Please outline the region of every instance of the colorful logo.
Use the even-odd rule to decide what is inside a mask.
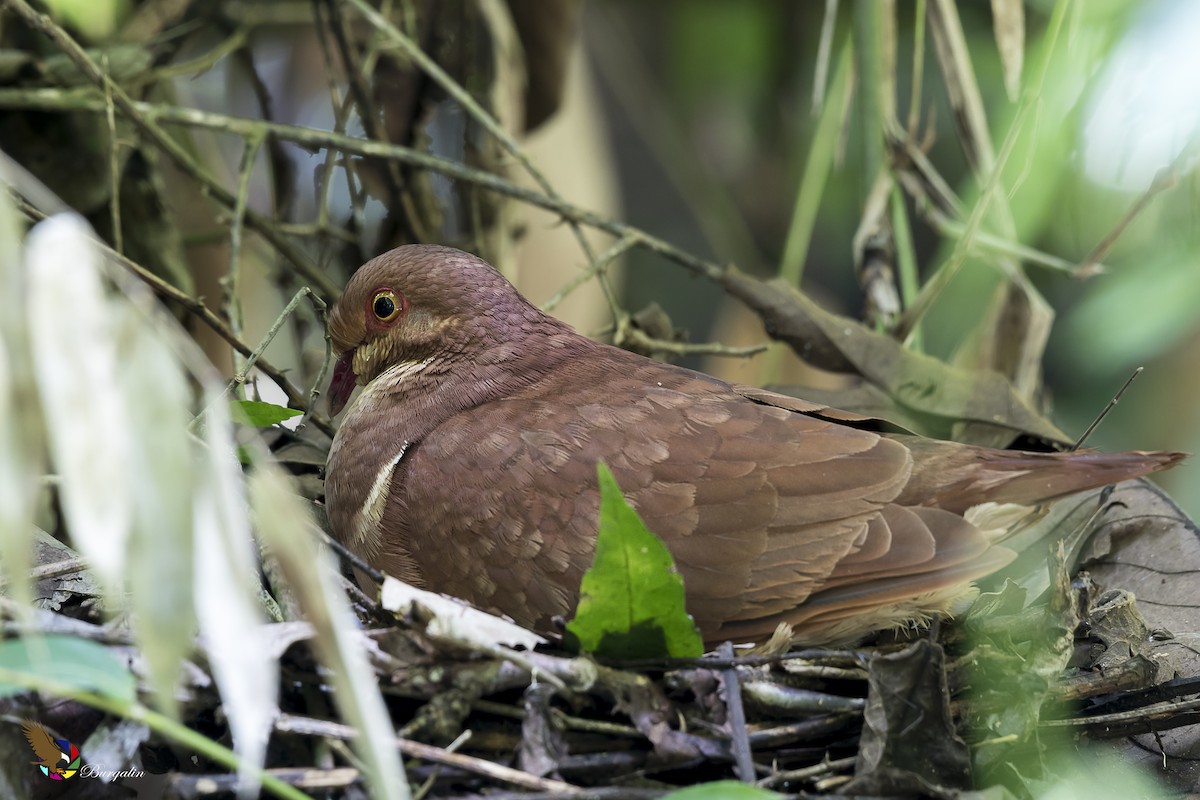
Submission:
[[[31,763],[39,768],[43,775],[53,780],[65,780],[74,776],[82,766],[78,749],[68,740],[55,738],[51,732],[42,724],[31,721],[26,721],[21,724],[24,734],[37,759]]]

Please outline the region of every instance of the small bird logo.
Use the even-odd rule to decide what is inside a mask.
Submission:
[[[80,758],[78,749],[68,740],[55,738],[45,726],[39,723],[28,720],[22,723],[22,730],[37,759],[31,763],[39,768],[43,774],[53,780],[65,780],[74,776],[80,767]]]

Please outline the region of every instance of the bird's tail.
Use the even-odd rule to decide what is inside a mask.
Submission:
[[[1186,453],[1163,451],[1133,451],[1114,453],[1083,451],[1042,453],[974,447],[948,446],[935,440],[906,439],[904,443],[914,451],[915,474],[898,502],[905,504],[934,506],[961,513],[985,503],[1035,505],[1078,492],[1110,485],[1173,467],[1187,457]]]

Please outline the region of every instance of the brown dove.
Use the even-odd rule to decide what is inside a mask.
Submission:
[[[1007,530],[988,520],[1013,518],[1012,510],[1170,467],[1183,457],[1177,453],[1037,453],[990,449],[911,436],[876,433],[869,420],[771,392],[734,384],[590,340],[530,304],[489,263],[447,247],[409,245],[381,255],[358,269],[331,314],[329,329],[339,357],[330,389],[331,409],[337,414],[356,384],[365,387],[342,421],[328,456],[326,505],[334,535],[370,564],[413,585],[457,596],[542,631],[575,609],[582,576],[591,563],[598,526],[597,461],[605,460],[630,503],[670,550],[684,579],[687,606],[706,642],[763,640],[787,622],[798,641],[841,641],[959,609],[974,580],[1005,566],[1015,555],[998,543]]]

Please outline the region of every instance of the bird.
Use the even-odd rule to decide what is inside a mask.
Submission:
[[[884,431],[866,418],[763,389],[731,383],[592,340],[532,305],[490,264],[461,250],[435,245],[404,245],[370,260],[355,272],[330,313],[328,329],[337,357],[328,398],[334,417],[358,385],[363,387],[341,422],[326,458],[325,507],[334,537],[373,567],[416,586],[455,596],[535,630],[554,632],[576,608],[582,576],[592,562],[598,530],[598,462],[603,460],[646,525],[667,547],[684,582],[686,605],[706,644],[767,641],[783,623],[796,643],[851,642],[879,629],[903,627],[962,610],[976,580],[998,571],[1016,556],[1002,544],[1013,519],[1057,498],[1171,467],[1185,456],[1174,452],[1026,452],[995,449]]]
[[[42,724],[26,720],[22,722],[22,729],[27,741],[37,758],[32,764],[43,767],[50,773],[61,775],[65,774],[67,768],[63,765],[69,765],[70,759],[47,729]]]

